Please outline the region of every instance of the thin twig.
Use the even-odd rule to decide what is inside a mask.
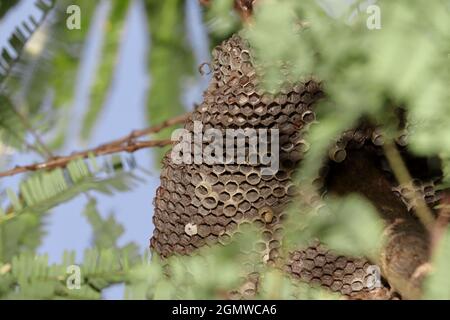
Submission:
[[[42,156],[42,155],[39,149],[35,146],[31,144],[25,139],[22,141],[22,139],[20,135],[16,132],[12,130],[11,130],[9,134],[13,136],[19,141],[21,141],[24,145],[27,150],[31,150]]]
[[[11,176],[23,173],[41,170],[48,170],[65,167],[72,161],[78,159],[84,159],[89,158],[90,155],[101,156],[122,152],[132,153],[141,149],[155,147],[165,147],[173,142],[170,140],[156,140],[154,141],[134,141],[129,144],[119,145],[104,145],[96,148],[74,153],[68,156],[54,158],[48,161],[29,165],[19,166],[7,171],[0,173],[0,178]]]
[[[35,141],[43,151],[45,157],[49,159],[53,158],[54,156],[52,152],[48,147],[43,141],[40,136],[34,129],[27,118],[18,110],[13,106],[11,105],[12,110],[16,115],[22,123],[22,124],[25,128],[33,137]],[[36,152],[40,153],[39,149],[36,148]]]
[[[406,185],[411,184],[413,180],[403,160],[394,143],[390,141],[386,141],[384,145],[384,150],[388,161],[393,171],[396,178],[401,185]],[[431,232],[433,231],[435,220],[433,215],[426,204],[423,198],[414,190],[412,195],[413,199],[417,201],[417,206],[415,211],[418,217],[425,227]]]
[[[189,117],[191,113],[187,113],[167,120],[158,125],[148,128],[139,130],[135,130],[126,136],[110,142],[102,146],[122,145],[121,144],[127,143],[134,140],[134,139],[148,135],[157,133],[161,131],[166,128],[174,126],[179,124],[183,124]]]
[[[47,161],[29,165],[19,166],[4,172],[0,172],[0,178],[7,177],[23,173],[41,170],[47,170],[65,167],[70,162],[80,158],[85,159],[92,155],[97,156],[102,156],[122,152],[126,152],[131,153],[141,149],[155,147],[163,147],[171,144],[172,140],[136,141],[137,138],[150,134],[157,133],[166,128],[179,124],[184,123],[191,113],[188,113],[183,115],[167,120],[160,124],[146,129],[136,130],[125,136],[91,149],[73,153],[71,155],[60,157],[53,157]]]

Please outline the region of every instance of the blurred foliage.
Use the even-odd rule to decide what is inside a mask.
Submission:
[[[42,133],[51,131],[53,138],[48,144],[56,149],[63,147],[66,137],[76,85],[77,74],[81,59],[83,47],[97,2],[82,0],[77,1],[82,13],[81,29],[69,30],[66,26],[66,8],[72,2],[63,0],[57,2],[54,10],[52,19],[48,19],[41,28],[37,30],[26,46],[20,59],[15,67],[16,69],[7,80],[7,92],[15,101],[21,112],[29,118],[33,125],[38,125]]]
[[[97,299],[101,298],[101,290],[111,284],[123,281],[125,272],[129,271],[131,266],[136,260],[135,256],[127,250],[121,250],[107,249],[103,250],[91,249],[87,249],[84,254],[83,264],[81,270],[82,277],[79,289],[69,289],[66,283],[70,275],[68,267],[75,265],[77,261],[73,252],[66,252],[60,264],[49,265],[47,256],[38,256],[28,253],[22,253],[14,258],[10,264],[0,267],[4,271],[0,273],[0,297],[3,299]],[[12,288],[18,288],[13,291]]]
[[[0,19],[13,7],[20,1],[18,0],[2,0],[0,3]]]
[[[260,293],[258,294],[257,298],[261,299],[286,300],[298,299],[303,300],[336,300],[340,298],[339,295],[333,293],[316,287],[311,287],[305,284],[294,281],[284,273],[278,270],[270,269],[266,269],[261,275]]]
[[[86,161],[92,162],[96,160],[76,160],[68,165],[67,169],[57,169],[50,172],[35,173],[23,180],[20,185],[18,194],[11,189],[6,190],[7,195],[10,205],[4,209],[0,208],[0,232],[2,241],[0,241],[0,261],[8,261],[16,254],[26,249],[34,250],[41,243],[43,222],[43,218],[51,209],[80,195],[89,191],[93,191],[103,194],[111,195],[115,192],[123,192],[131,189],[137,183],[138,179],[134,174],[123,171],[119,169],[115,172],[110,172],[109,165],[91,169],[95,165]],[[88,210],[89,216],[94,229],[99,226],[98,219],[94,220],[92,210]],[[109,232],[114,221],[109,221],[108,230]],[[113,233],[108,236],[113,238]]]
[[[432,258],[432,267],[431,274],[427,278],[425,282],[425,293],[424,298],[434,300],[438,299],[443,300],[450,300],[450,280],[448,276],[448,270],[450,270],[450,228],[448,228],[439,243],[437,248],[436,248]]]
[[[305,204],[299,206],[299,202],[291,208],[286,226],[285,245],[289,251],[296,248],[308,246],[312,239],[318,239],[329,248],[348,256],[366,256],[375,260],[378,252],[382,244],[380,240],[382,235],[383,227],[382,223],[376,211],[368,201],[355,195],[343,198],[335,198],[327,199],[315,207],[311,207]]]
[[[193,63],[192,49],[187,41],[186,36],[185,27],[186,23],[184,10],[185,6],[185,2],[181,0],[169,0],[165,1],[153,0],[145,0],[145,7],[149,21],[149,25],[151,40],[149,58],[149,64],[151,79],[151,88],[149,93],[148,102],[147,113],[150,124],[158,124],[165,120],[184,112],[186,106],[182,104],[183,84],[187,77],[192,75],[195,69]],[[156,138],[169,137],[171,132],[168,128],[156,135]],[[160,159],[167,149],[162,149],[159,153]]]
[[[450,154],[447,152],[441,154],[442,165],[443,175],[443,182],[441,188],[444,189],[450,188]]]
[[[396,128],[397,124],[392,115],[396,106],[405,106],[408,116],[411,150],[419,154],[429,156],[447,152],[450,148],[450,128],[448,124],[450,120],[449,90],[450,78],[449,67],[450,35],[449,3],[445,0],[440,0],[430,3],[414,0],[406,4],[392,1],[378,1],[376,5],[380,8],[381,25],[379,29],[370,30],[367,25],[373,13],[362,10],[358,16],[352,15],[355,6],[341,12],[341,16],[333,18],[326,14],[322,8],[313,2],[288,0],[282,1],[267,0],[257,8],[254,25],[248,28],[246,34],[256,52],[257,59],[265,68],[267,85],[275,89],[285,77],[297,78],[311,74],[324,81],[328,98],[319,107],[320,126],[314,126],[309,134],[311,148],[303,165],[302,173],[305,178],[316,173],[330,141],[344,130],[352,127],[355,122],[363,116],[368,116],[388,129]]]
[[[228,38],[234,33],[238,31],[242,26],[241,21],[237,13],[233,10],[234,4],[234,0],[213,0],[210,4],[206,11],[206,23],[211,39],[211,44],[212,48],[218,45],[223,41]]]
[[[311,74],[324,82],[327,97],[318,107],[318,125],[313,125],[307,134],[311,147],[302,163],[297,182],[306,194],[312,191],[305,187],[316,177],[331,142],[345,130],[352,128],[359,119],[367,117],[384,128],[384,132],[392,134],[398,126],[397,120],[392,116],[398,106],[403,106],[408,116],[410,151],[423,156],[441,156],[448,182],[450,122],[450,78],[449,67],[450,39],[450,3],[444,0],[431,3],[411,1],[407,4],[390,1],[376,1],[380,14],[380,28],[371,30],[367,26],[374,13],[359,3],[346,9],[336,10],[341,14],[332,18],[313,2],[289,0],[283,1],[266,0],[257,8],[253,24],[247,27],[244,33],[255,50],[256,60],[264,70],[266,86],[274,91],[287,79],[299,79]],[[371,256],[377,246],[377,235],[381,230],[373,209],[356,198],[333,200],[320,210],[318,215],[309,214],[299,217],[296,208],[291,209],[289,220],[297,222],[297,227],[287,238],[295,241],[318,237],[328,245],[342,252]],[[425,297],[447,297],[448,283],[438,284],[445,276],[442,270],[448,270],[449,256],[442,251],[436,254],[437,270],[432,280]],[[355,15],[355,7],[359,14]]]
[[[319,238],[338,253],[360,256],[375,257],[380,245],[381,224],[372,205],[357,196],[321,199],[313,210],[306,200],[317,195],[317,191],[306,188],[317,173],[331,141],[343,131],[350,128],[362,117],[367,117],[392,132],[398,126],[390,115],[399,104],[407,110],[412,151],[420,155],[441,157],[448,187],[450,166],[449,54],[450,50],[450,4],[448,0],[425,1],[413,0],[407,4],[393,1],[377,1],[381,14],[381,29],[367,29],[367,19],[371,16],[359,2],[348,8],[340,7],[337,16],[332,17],[314,1],[282,0],[264,0],[256,9],[254,22],[242,32],[249,40],[264,71],[267,87],[275,90],[286,78],[297,79],[313,74],[324,81],[327,97],[318,108],[318,124],[312,126],[307,138],[311,148],[302,164],[298,181],[304,195],[289,212],[283,246],[288,250]],[[73,161],[67,168],[25,174],[18,190],[7,188],[0,195],[3,204],[0,210],[0,298],[55,299],[100,299],[104,289],[115,283],[126,283],[125,298],[132,299],[216,299],[227,297],[227,292],[240,286],[249,273],[258,272],[261,279],[258,299],[331,299],[336,297],[327,292],[298,283],[272,268],[261,265],[248,248],[259,236],[253,232],[246,232],[227,246],[207,248],[190,257],[174,257],[161,262],[157,257],[139,256],[136,244],[120,246],[116,243],[125,230],[112,216],[105,218],[98,209],[95,192],[111,195],[129,190],[138,179],[136,173],[124,171],[124,165],[111,157],[101,166],[93,155],[90,159]],[[59,0],[49,18],[28,42],[6,81],[0,96],[0,153],[6,145],[16,152],[32,152],[25,140],[32,130],[43,137],[52,150],[57,151],[65,144],[72,115],[74,94],[82,60],[82,55],[100,1],[76,0],[82,11],[81,30],[69,30],[65,27],[66,7],[74,1]],[[191,46],[186,40],[185,0],[143,0],[149,22],[150,46],[148,65],[152,83],[146,108],[149,124],[158,123],[184,111],[182,100],[184,85],[195,69]],[[103,38],[99,53],[101,57],[91,77],[89,101],[79,135],[87,141],[97,125],[111,90],[131,1],[110,0],[108,13],[102,27]],[[81,195],[88,197],[84,213],[93,230],[92,246],[79,261],[72,252],[65,253],[60,264],[48,264],[48,257],[38,255],[37,250],[44,235],[45,218],[55,207]],[[241,27],[238,17],[231,9],[232,0],[217,0],[205,11],[212,44],[216,44]],[[432,259],[433,272],[426,281],[425,298],[450,298],[445,273],[449,268],[449,234],[448,230]],[[81,289],[71,291],[65,283],[70,277],[67,267],[75,264],[81,266]],[[2,1],[0,8],[0,19],[12,8],[16,1]],[[28,126],[19,118],[17,111],[27,119]],[[170,131],[164,131],[158,137],[167,137]]]
[[[19,149],[23,149],[23,143],[25,136],[25,129],[23,125],[17,115],[14,111],[14,107],[10,99],[6,96],[0,95],[0,140],[2,144],[11,146]]]
[[[42,0],[38,0],[34,3],[41,13],[41,17],[37,18],[33,16],[28,17],[22,21],[22,25],[26,30],[16,27],[12,33],[8,38],[9,50],[4,48],[0,51],[1,61],[0,86],[0,90],[4,89],[4,82],[12,72],[13,67],[17,63],[21,56],[24,48],[30,38],[36,30],[46,19],[49,13],[55,6],[55,0],[51,0],[44,2]],[[6,2],[3,9],[13,9],[17,3],[11,2]]]

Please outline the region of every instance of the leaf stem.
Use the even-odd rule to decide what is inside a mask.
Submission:
[[[398,182],[402,185],[406,185],[411,184],[413,180],[398,150],[394,143],[390,140],[385,142],[384,147],[385,154],[389,163]],[[433,230],[435,221],[434,217],[432,213],[426,204],[422,196],[414,190],[411,197],[412,198],[417,201],[416,211],[415,209],[416,214],[422,223],[430,232]]]

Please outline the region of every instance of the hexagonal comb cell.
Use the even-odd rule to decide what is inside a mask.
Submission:
[[[377,267],[364,259],[352,258],[336,255],[321,244],[317,243],[305,249],[292,252],[286,267],[286,271],[296,278],[302,281],[322,286],[327,288],[334,292],[337,292],[349,296],[355,296],[371,292],[379,287],[385,289],[378,280],[379,275]]]

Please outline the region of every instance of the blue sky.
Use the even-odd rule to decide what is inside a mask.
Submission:
[[[151,84],[146,65],[148,51],[152,49],[148,36],[142,1],[135,0],[129,13],[122,47],[111,94],[108,98],[104,111],[89,146],[94,146],[124,135],[135,129],[146,127],[144,112],[148,89]],[[116,194],[112,197],[98,196],[101,214],[105,215],[114,214],[118,221],[123,224],[126,231],[118,243],[122,244],[133,241],[139,245],[144,252],[147,248],[153,228],[151,220],[153,209],[152,201],[159,182],[159,173],[152,162],[151,151],[142,151],[134,154],[138,164],[151,172],[150,176],[144,176],[146,181],[130,192]],[[78,257],[82,257],[83,250],[88,247],[92,238],[92,230],[81,213],[87,200],[81,196],[53,210],[47,221],[47,235],[42,246],[38,249],[40,253],[48,253],[52,262],[59,261],[64,250],[75,250]],[[99,58],[98,53],[102,37],[100,27],[108,9],[107,1],[98,1],[102,4],[97,11],[94,26],[90,32],[77,81],[76,96],[74,103],[73,126],[68,129],[76,133],[85,107],[88,103],[88,94],[89,86],[92,81],[93,70]],[[207,37],[201,22],[201,13],[196,0],[188,0],[186,4],[188,19],[186,29],[194,43],[197,65],[209,60]],[[6,46],[8,37],[19,21],[29,14],[36,14],[32,1],[22,1],[19,7],[2,21],[0,27],[0,47]],[[196,77],[186,82],[186,88],[183,99],[187,109],[195,102],[200,102],[202,92],[207,84],[207,78]],[[119,286],[105,291],[104,299],[123,298],[123,288]],[[15,156],[14,164],[26,163],[39,159],[33,156]],[[73,138],[68,143],[67,153],[87,146],[80,146],[77,140]],[[11,178],[1,181],[2,187],[17,185],[18,178]]]

